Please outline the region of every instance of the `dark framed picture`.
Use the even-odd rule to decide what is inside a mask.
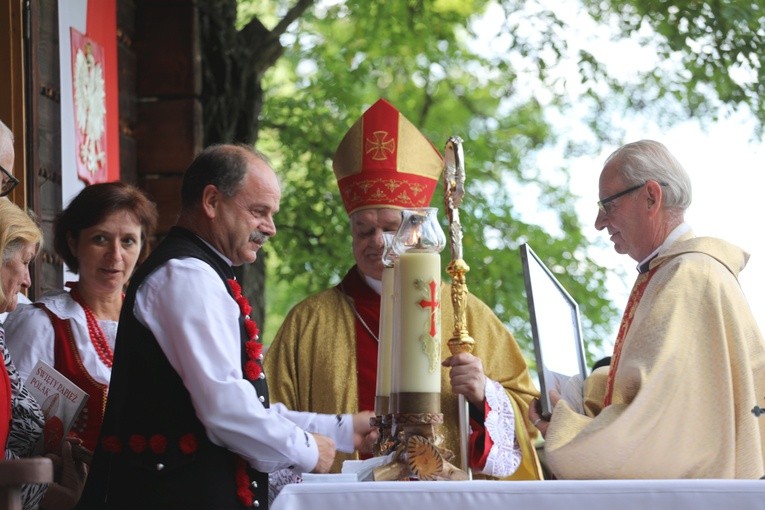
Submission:
[[[560,394],[570,378],[577,376],[582,380],[587,376],[578,304],[560,283],[549,269],[534,252],[528,244],[524,243],[520,248],[524,273],[525,287],[529,311],[541,396],[540,400],[542,417],[548,420],[552,412],[549,391],[555,388]]]

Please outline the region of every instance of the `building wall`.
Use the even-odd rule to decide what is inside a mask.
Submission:
[[[30,0],[10,0],[0,5],[0,71],[9,79],[0,81],[0,117],[13,130],[16,140],[15,173],[23,182],[10,197],[18,205],[30,208],[38,216],[45,235],[45,247],[33,270],[32,299],[61,286],[75,275],[65,275],[61,262],[53,252],[52,226],[57,214],[86,184],[77,174],[77,150],[71,38],[73,28],[97,42],[103,48],[103,72],[106,97],[106,181],[119,179],[139,185],[156,201],[160,212],[159,237],[174,223],[178,208],[181,175],[202,145],[202,134],[197,12],[193,0]]]
[[[180,207],[180,186],[182,174],[202,147],[203,139],[202,132],[201,79],[197,6],[192,0],[136,0],[135,33],[135,48],[138,70],[136,75],[137,125],[135,132],[138,183],[157,201],[160,214],[158,234],[162,235],[174,224]]]

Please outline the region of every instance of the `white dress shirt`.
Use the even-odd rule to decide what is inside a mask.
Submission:
[[[330,415],[291,411],[279,403],[265,408],[251,383],[243,378],[241,362],[241,333],[239,323],[240,309],[212,267],[197,258],[171,259],[148,276],[137,290],[134,312],[137,319],[153,333],[169,362],[182,379],[191,396],[193,405],[212,442],[239,454],[260,472],[272,472],[279,469],[292,468],[296,473],[311,472],[318,462],[318,448],[312,435],[306,432],[315,432],[331,437],[340,451],[353,452],[353,421],[351,415]]]

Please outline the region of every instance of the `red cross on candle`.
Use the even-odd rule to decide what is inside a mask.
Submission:
[[[430,336],[433,337],[436,335],[436,328],[435,315],[436,309],[440,306],[440,302],[436,299],[436,283],[433,279],[429,282],[430,294],[430,301],[422,300],[418,303],[422,308],[431,308],[430,317]]]

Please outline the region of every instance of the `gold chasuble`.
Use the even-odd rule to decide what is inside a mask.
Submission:
[[[695,237],[689,231],[651,261],[649,273],[640,275],[626,308],[611,367],[598,369],[585,382],[585,415],[577,414],[563,399],[556,404],[545,440],[545,458],[552,472],[560,479],[759,478],[765,475],[765,419],[755,417],[751,410],[765,399],[765,343],[736,277],[749,259],[744,251],[719,239]]]
[[[269,376],[272,401],[281,402],[291,409],[324,413],[355,413],[361,410],[373,410],[376,381],[376,339],[379,316],[379,296],[367,285],[354,266],[338,286],[305,299],[290,311],[265,357],[265,368]],[[529,376],[526,363],[512,336],[486,305],[472,295],[467,296],[467,326],[476,343],[473,354],[481,359],[487,377],[498,382],[507,392],[515,414],[515,436],[521,447],[523,461],[511,479],[542,479],[541,469],[533,446],[536,430],[527,420],[529,403],[538,393]],[[458,455],[460,450],[456,395],[452,394],[448,368],[441,368],[441,408],[445,423],[439,428],[445,437],[444,447]],[[454,318],[450,295],[450,285],[444,284],[442,288],[442,331],[452,331]],[[338,452],[332,471],[339,472],[343,461],[357,456]],[[442,360],[450,355],[446,338],[442,342]]]

